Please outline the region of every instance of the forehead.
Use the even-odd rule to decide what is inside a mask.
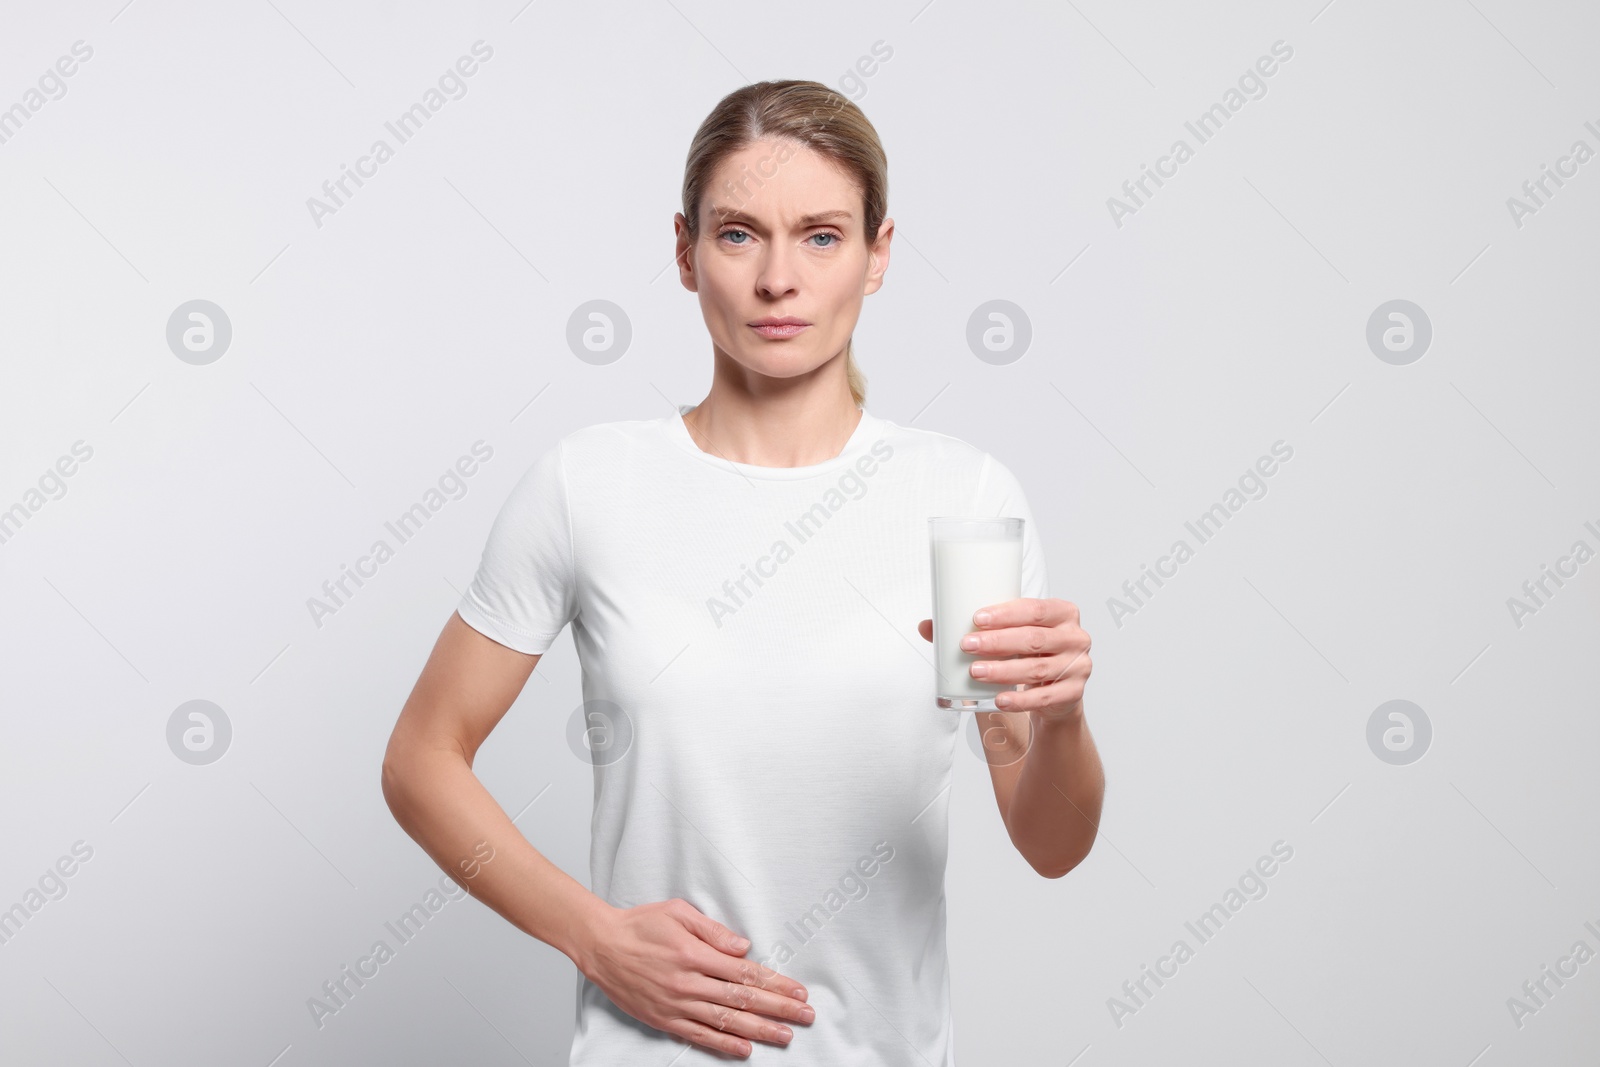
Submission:
[[[714,170],[703,199],[703,218],[713,223],[732,214],[776,225],[799,227],[825,221],[836,225],[859,224],[862,208],[862,194],[856,182],[839,165],[819,152],[793,141],[764,138],[727,155]]]

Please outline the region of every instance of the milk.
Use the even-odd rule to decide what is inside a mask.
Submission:
[[[991,683],[972,678],[969,665],[981,658],[997,659],[1003,656],[964,652],[959,646],[960,638],[976,629],[971,619],[978,609],[1021,597],[1022,544],[1020,519],[993,519],[989,520],[931,520],[930,533],[934,601],[932,614],[935,663],[936,704],[941,707],[971,710],[994,710],[994,694],[1015,688],[1014,683]]]

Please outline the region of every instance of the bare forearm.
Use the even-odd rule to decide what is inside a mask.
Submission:
[[[521,930],[559,950],[580,965],[590,934],[613,908],[547,859],[530,844],[475,775],[458,750],[419,748],[389,755],[383,765],[383,792],[398,823],[453,880]]]
[[[1047,718],[1036,712],[1032,717],[1033,739],[1014,787],[1006,813],[1006,824],[1012,841],[1031,866],[1047,877],[1061,877],[1078,864],[1091,850],[1100,819],[1104,787],[1103,767],[1080,705],[1077,713],[1065,718]]]

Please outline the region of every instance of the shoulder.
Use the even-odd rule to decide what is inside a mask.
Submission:
[[[1010,468],[993,454],[960,438],[936,431],[902,426],[881,420],[885,435],[898,451],[904,449],[914,460],[906,466],[915,467],[922,477],[934,479],[965,495],[975,511],[986,513],[992,510],[1013,511],[1022,506],[1026,495],[1020,480]]]
[[[908,456],[918,461],[934,464],[951,473],[968,472],[975,476],[981,474],[987,464],[993,462],[992,458],[980,448],[952,435],[926,429],[901,425],[879,417],[875,438],[881,438],[897,451],[904,450]]]
[[[602,463],[615,460],[641,448],[655,446],[668,437],[667,419],[647,419],[619,420],[591,424],[573,429],[556,439],[544,448],[539,458],[558,459],[563,466]]]
[[[665,429],[666,418],[617,420],[590,424],[572,430],[559,439],[559,443],[570,449],[603,448],[633,442],[659,434]]]

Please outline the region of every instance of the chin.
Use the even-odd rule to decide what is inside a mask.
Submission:
[[[741,361],[747,368],[770,377],[787,378],[813,371],[825,361],[813,357],[812,353],[797,351],[790,355],[768,353],[746,361]]]
[[[759,338],[725,350],[740,364],[750,369],[764,373],[779,371],[786,373],[795,373],[798,365],[818,365],[823,361],[816,357],[814,346],[808,344],[800,346],[791,341],[766,341]]]

